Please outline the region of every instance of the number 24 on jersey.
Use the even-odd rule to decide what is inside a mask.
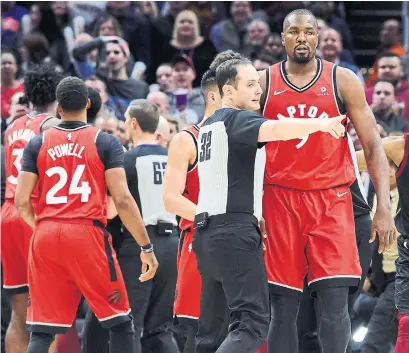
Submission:
[[[64,204],[68,202],[68,195],[74,195],[81,195],[81,202],[85,203],[89,201],[89,196],[91,193],[91,189],[87,181],[82,181],[80,186],[80,181],[85,169],[85,165],[83,164],[77,166],[71,180],[69,187],[68,194],[63,196],[55,196],[59,191],[65,187],[68,181],[68,175],[67,171],[63,168],[58,166],[48,169],[45,174],[49,177],[51,177],[54,175],[58,175],[59,179],[57,183],[52,187],[48,191],[46,195],[46,204],[52,205],[53,204]]]

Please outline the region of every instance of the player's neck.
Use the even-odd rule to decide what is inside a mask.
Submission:
[[[304,74],[312,72],[316,72],[318,63],[316,58],[314,58],[307,63],[305,64],[299,64],[295,62],[288,58],[288,59],[285,65],[286,72],[289,74],[296,75]]]
[[[158,142],[156,138],[156,134],[148,133],[143,133],[137,136],[132,136],[132,141],[134,146],[136,147],[136,146],[145,144],[154,145],[158,144]]]
[[[199,127],[208,119],[214,114],[217,109],[214,109],[213,107],[211,108],[205,109],[205,111],[204,116],[202,120],[198,125]]]
[[[53,103],[53,104],[46,106],[35,106],[34,105],[33,110],[31,113],[31,115],[47,114],[53,116],[57,115],[56,114],[56,103]]]

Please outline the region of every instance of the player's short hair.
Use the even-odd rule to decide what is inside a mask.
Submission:
[[[76,77],[70,76],[63,79],[58,85],[56,91],[57,100],[59,104],[63,111],[70,112],[77,112],[85,109],[88,103],[89,94],[88,92],[88,88],[84,82],[80,79]]]
[[[391,52],[387,52],[382,54],[378,57],[378,63],[380,59],[385,58],[397,58],[399,61],[401,66],[403,66],[402,57],[397,54]]]
[[[209,69],[216,70],[220,65],[229,60],[236,59],[243,59],[247,58],[243,55],[232,50],[226,50],[217,54],[210,65]]]
[[[88,96],[91,103],[91,105],[87,110],[87,122],[90,124],[94,124],[96,118],[100,110],[102,105],[102,101],[99,92],[95,89],[88,87]]]
[[[245,57],[241,59],[235,59],[229,60],[225,62],[218,67],[216,71],[216,80],[220,95],[223,97],[223,86],[227,84],[232,85],[236,88],[236,83],[238,71],[237,68],[240,65],[252,65],[251,61]]]
[[[289,26],[289,18],[294,15],[303,15],[312,17],[317,26],[318,26],[317,20],[315,16],[310,10],[306,9],[297,9],[292,11],[288,14],[287,14],[283,21],[283,30],[285,29],[288,24]]]
[[[136,119],[140,127],[143,132],[154,133],[157,129],[159,121],[160,112],[159,107],[155,104],[145,99],[138,99],[131,101],[131,102],[128,108],[128,113],[131,117]]]
[[[204,97],[206,104],[206,96],[208,92],[211,87],[217,87],[216,76],[216,70],[215,70],[209,69],[211,70],[206,71],[202,77],[201,82],[201,92]]]
[[[24,87],[25,95],[34,106],[44,107],[53,103],[56,101],[56,88],[62,79],[62,75],[58,72],[53,64],[48,63],[46,64],[34,65],[29,67],[24,76]]]

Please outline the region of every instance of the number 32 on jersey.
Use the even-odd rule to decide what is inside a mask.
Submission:
[[[200,143],[201,145],[199,157],[199,161],[202,162],[209,160],[211,157],[211,147],[212,135],[212,131],[210,131],[202,134]]]
[[[66,195],[58,196],[55,195],[66,186],[68,181],[68,175],[67,171],[63,168],[58,166],[48,169],[45,174],[49,177],[56,175],[58,175],[59,180],[54,186],[50,188],[46,195],[46,204],[52,205],[53,204],[64,204],[68,202],[68,196],[69,195],[81,195],[81,202],[85,203],[89,201],[89,196],[91,193],[91,189],[87,181],[82,181],[80,186],[80,182],[86,166],[83,164],[77,166],[71,180],[70,185],[69,183],[68,195]]]

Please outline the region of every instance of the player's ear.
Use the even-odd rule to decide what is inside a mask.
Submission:
[[[282,45],[285,46],[284,43],[285,45],[284,40],[284,34],[282,31],[281,35]]]
[[[62,114],[62,109],[60,105],[58,103],[57,106],[57,111],[60,116],[62,115],[61,112]]]
[[[87,101],[87,104],[86,109],[89,109],[91,106],[91,102],[89,98]]]

